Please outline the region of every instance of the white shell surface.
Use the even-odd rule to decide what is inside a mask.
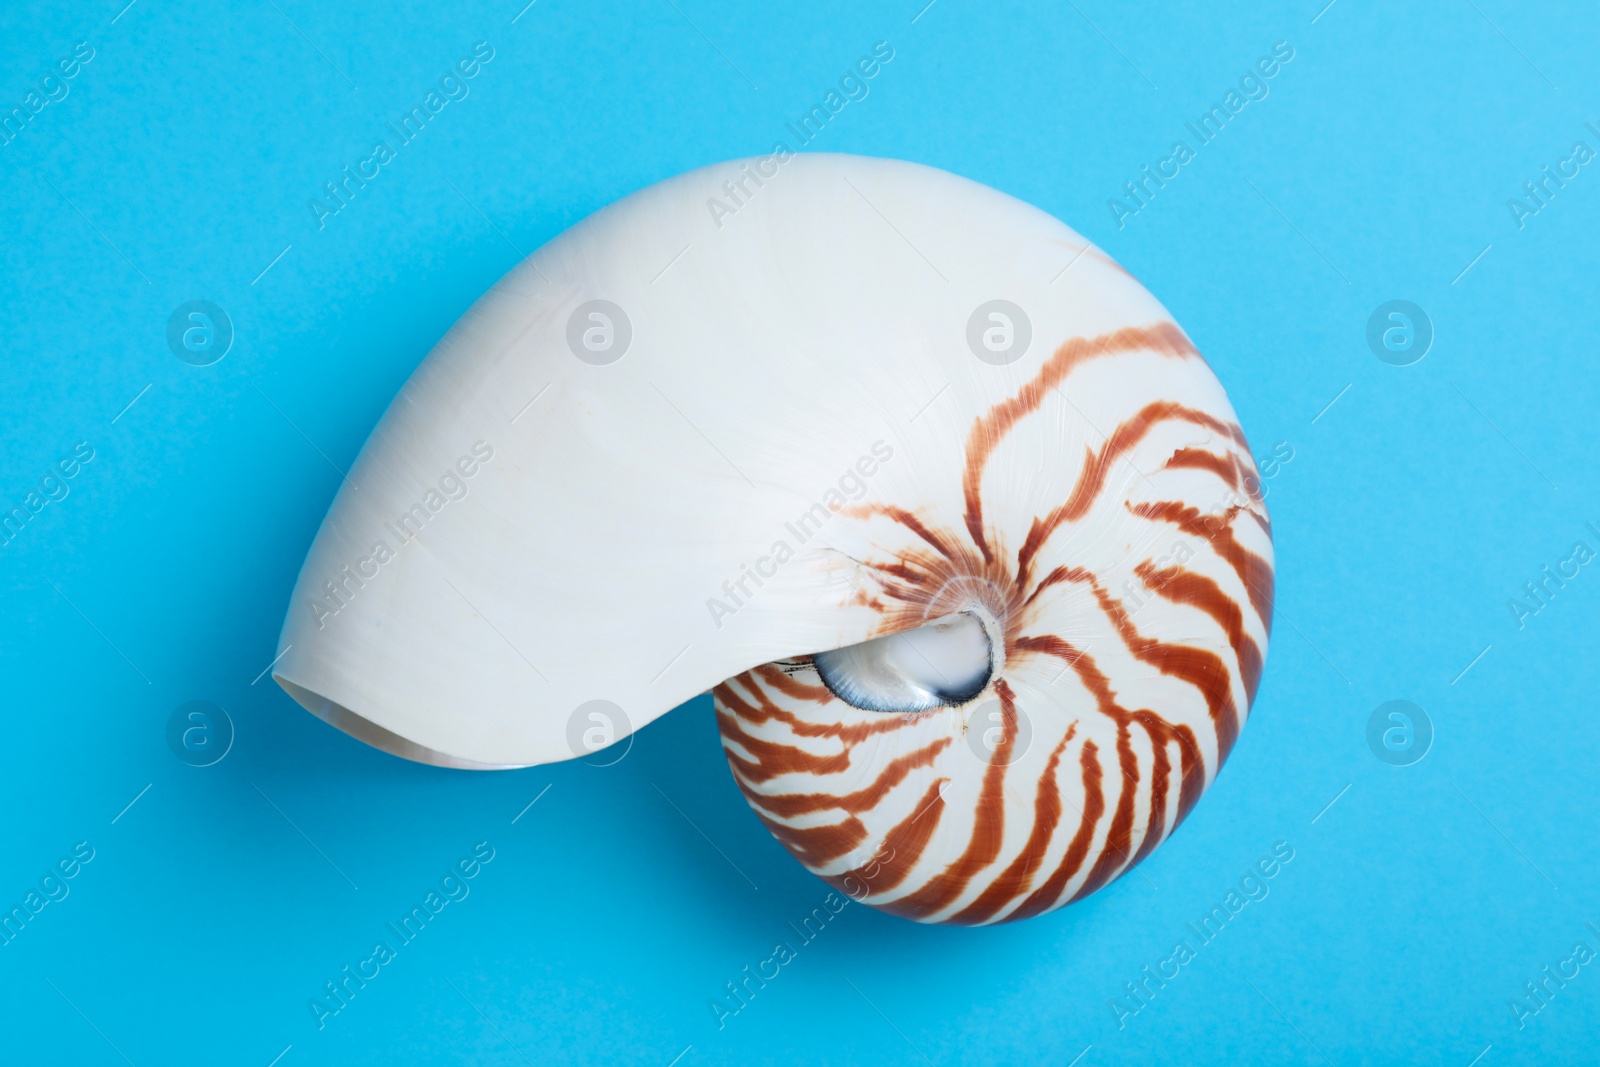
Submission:
[[[583,756],[596,700],[616,739],[718,683],[764,663],[848,645],[888,632],[883,615],[862,599],[868,525],[840,518],[842,505],[894,504],[960,527],[968,436],[975,421],[1021,391],[1063,342],[1172,322],[1145,288],[1057,219],[995,190],[922,165],[857,157],[803,155],[714,165],[640,191],[571,228],[510,272],[461,319],[408,381],[368,440],[319,531],[292,596],[274,676],[307,707],[364,740],[411,758],[458,766],[522,766]],[[985,522],[1025,532],[1045,500],[1066,500],[1102,433],[1157,395],[1177,395],[1232,425],[1232,409],[1203,361],[1136,353],[1076,370],[1069,405],[1052,402],[1051,430],[1014,441],[984,478]],[[1025,309],[1033,341],[1019,360],[1000,365],[978,358],[968,341],[969,317],[994,299]],[[632,336],[620,358],[605,365],[580,358],[567,338],[574,314],[597,299],[621,309]],[[1133,526],[1079,544],[1116,583],[1154,546]],[[1176,447],[1210,438],[1192,427]]]

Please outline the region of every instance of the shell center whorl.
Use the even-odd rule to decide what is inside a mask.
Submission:
[[[812,656],[813,662],[825,687],[841,700],[863,710],[888,713],[907,713],[965,704],[983,693],[1003,662],[1003,630],[983,605],[975,602],[958,611],[935,618],[917,627]]]

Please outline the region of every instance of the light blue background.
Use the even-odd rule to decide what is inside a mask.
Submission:
[[[1600,523],[1595,455],[1600,164],[1590,164],[1519,230],[1505,202],[1600,123],[1600,18],[1565,5],[1456,0],[1193,4],[885,4],[539,0],[513,23],[522,2],[366,5],[263,0],[236,5],[103,0],[73,8],[9,5],[0,17],[0,104],[7,111],[79,40],[96,56],[0,155],[1,503],[10,508],[80,440],[97,456],[0,554],[5,692],[0,901],[14,903],[79,840],[97,855],[0,956],[1,1060],[85,1064],[299,1064],[756,1063],[1409,1063],[1463,1066],[1592,1062],[1600,1026],[1600,962],[1586,967],[1520,1030],[1508,1001],[1600,924],[1595,643],[1600,566],[1590,564],[1520,630],[1506,602]],[[310,717],[264,678],[296,571],[340,478],[391,396],[453,320],[524,254],[615,198],[700,164],[763,152],[879,39],[896,57],[811,147],[910,159],[946,168],[1040,205],[1100,243],[1162,299],[1215,366],[1259,455],[1286,441],[1295,455],[1268,484],[1280,568],[1275,638],[1252,720],[1221,777],[1181,830],[1140,869],[1082,904],[1011,927],[927,929],[852,905],[721,1030],[708,1003],[827,895],[762,829],[729,779],[706,697],[647,727],[622,762],[481,775],[415,766],[368,749]],[[482,839],[497,851],[470,889],[320,1032],[306,1003]],[[320,232],[306,203],[482,39],[496,58],[411,146]],[[1120,230],[1105,204],[1279,40],[1296,55],[1214,143]],[[1121,1030],[1109,1003],[1280,840],[1296,851],[1270,888]],[[163,739],[171,710],[193,698],[222,704],[238,728],[232,752],[204,770],[179,763]],[[1368,751],[1364,728],[1375,706],[1402,697],[1426,708],[1438,736],[1420,764],[1393,769]],[[1367,315],[1396,297],[1425,307],[1438,334],[1425,360],[1397,369],[1366,349]],[[224,306],[238,339],[215,367],[186,366],[165,345],[168,314],[191,298]]]

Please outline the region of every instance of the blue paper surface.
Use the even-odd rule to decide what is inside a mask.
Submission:
[[[1,509],[24,508],[0,551],[6,701],[0,905],[24,907],[0,944],[0,1062],[89,1064],[974,1063],[1562,1064],[1592,1062],[1600,1017],[1600,929],[1595,641],[1600,593],[1595,279],[1600,275],[1600,17],[1567,5],[1475,0],[1406,4],[816,3],[783,7],[712,0],[346,5],[279,0],[233,5],[116,0],[88,5],[9,5],[0,15]],[[698,165],[770,151],[880,41],[894,56],[803,148],[904,158],[944,168],[1037,204],[1099,243],[1163,300],[1216,369],[1264,466],[1279,565],[1274,639],[1253,716],[1219,779],[1180,830],[1136,871],[1081,904],[1013,926],[928,929],[855,906],[804,926],[829,893],[762,829],[729,777],[706,696],[643,729],[623,760],[486,774],[418,767],[367,748],[304,713],[265,676],[296,572],[341,477],[399,385],[468,305],[528,252],[615,198]],[[1293,855],[1222,921],[1196,929],[1273,849]],[[447,902],[409,939],[398,929],[431,892]],[[782,941],[795,953],[764,986],[746,982]],[[420,105],[429,121],[407,141],[399,130]]]

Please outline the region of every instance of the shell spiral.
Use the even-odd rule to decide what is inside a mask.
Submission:
[[[837,516],[859,548],[847,602],[878,613],[878,634],[894,634],[956,612],[975,613],[998,638],[992,673],[982,692],[960,704],[904,714],[865,710],[834,695],[810,655],[778,660],[731,678],[713,690],[719,730],[732,774],[760,820],[801,863],[830,884],[882,911],[923,922],[977,925],[1028,918],[1087,896],[1128,871],[1173,832],[1217,774],[1248,714],[1263,667],[1274,595],[1271,533],[1250,451],[1218,385],[1189,339],[1169,320],[1061,341],[1029,381],[971,422],[961,468],[922,475],[952,483],[927,499],[960,500],[960,513],[883,501],[843,507]],[[1040,467],[1071,471],[1068,492],[1053,494]]]

